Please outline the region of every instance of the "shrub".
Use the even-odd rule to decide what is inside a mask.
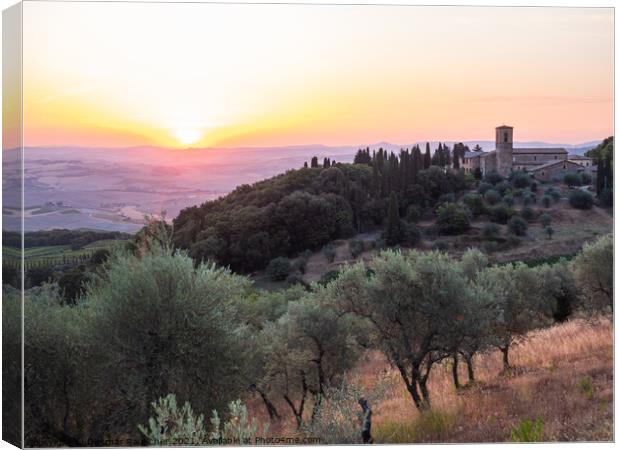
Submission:
[[[550,226],[546,226],[544,230],[547,235],[548,239],[551,239],[554,232],[553,228]]]
[[[528,207],[524,207],[521,211],[521,217],[522,217],[529,222],[533,221],[535,218],[535,212],[532,208]]]
[[[477,192],[482,195],[483,195],[489,190],[493,188],[493,185],[489,183],[485,182],[481,182],[478,187]]]
[[[593,200],[592,196],[588,192],[578,189],[579,190],[574,190],[569,193],[569,204],[573,207],[579,209],[590,209],[593,204]]]
[[[448,250],[449,248],[449,243],[445,241],[441,240],[438,240],[433,243],[432,248],[434,250],[436,250],[444,252]]]
[[[270,261],[266,269],[266,273],[272,280],[277,281],[282,281],[286,279],[291,271],[291,264],[288,258],[283,257],[279,257]]]
[[[412,205],[407,208],[407,212],[405,217],[407,222],[414,223],[418,222],[422,216],[422,210],[419,206],[415,205]]]
[[[510,207],[514,205],[514,198],[512,194],[510,193],[508,194],[506,194],[502,199],[502,201],[505,205]]]
[[[564,176],[563,180],[565,184],[569,187],[573,187],[581,185],[581,177],[576,173],[566,173]]]
[[[501,197],[500,196],[499,192],[493,189],[489,189],[484,195],[484,197],[485,201],[491,205],[494,205],[499,202]]]
[[[530,188],[532,192],[537,192],[538,190],[538,183],[536,181],[532,181],[530,185]]]
[[[560,192],[553,188],[548,188],[545,192],[545,194],[551,196],[551,198],[555,201],[553,202],[557,202],[560,200],[561,196]]]
[[[300,274],[295,273],[291,273],[291,274],[287,276],[286,281],[287,284],[291,286],[297,285],[297,284],[301,285],[305,287],[309,287],[308,283],[306,282]]]
[[[511,193],[511,184],[507,181],[504,180],[496,185],[495,188],[502,196],[508,193]]]
[[[482,235],[486,238],[494,238],[498,236],[500,231],[499,227],[497,224],[493,223],[487,223],[482,226]]]
[[[533,423],[530,419],[523,420],[515,427],[511,428],[511,438],[513,442],[541,442],[543,439],[543,435],[542,431],[543,425],[542,419],[539,416]]]
[[[418,228],[415,224],[411,223],[402,222],[401,227],[403,231],[404,236],[403,237],[404,244],[411,246],[415,246],[420,240],[421,234]]]
[[[552,221],[552,217],[549,214],[545,213],[541,215],[539,219],[542,225],[545,226],[545,227],[550,225]]]
[[[514,210],[504,205],[497,205],[489,209],[489,214],[492,222],[503,224],[506,224],[510,218],[515,214]]]
[[[500,174],[495,171],[492,171],[488,173],[483,178],[484,182],[489,183],[493,185],[495,185],[503,181],[504,181],[504,179]]]
[[[580,173],[580,177],[581,185],[587,185],[591,184],[592,180],[592,179],[591,175],[585,172]]]
[[[513,233],[517,236],[525,236],[527,229],[527,224],[521,217],[517,216],[513,216],[508,222],[508,227],[512,233]]]
[[[430,410],[422,413],[415,423],[415,433],[418,441],[425,442],[442,442],[452,430],[456,422],[456,418],[453,414],[437,410]]]
[[[140,431],[147,439],[150,446],[159,446],[178,445],[183,442],[186,445],[201,445],[208,437],[208,433],[204,425],[204,415],[195,415],[189,402],[185,402],[182,408],[177,408],[176,397],[174,394],[170,394],[151,404],[155,413],[155,417],[151,417],[146,426],[138,425]]]
[[[482,195],[474,193],[467,193],[463,198],[463,202],[469,209],[473,216],[477,216],[484,213],[485,208]]]
[[[493,241],[488,241],[490,242],[485,242],[482,244],[482,248],[485,253],[492,253],[498,250],[499,247],[497,242]]]
[[[353,258],[355,259],[364,252],[364,242],[361,240],[357,239],[353,239],[349,241],[349,250],[352,257]]]
[[[470,227],[470,213],[468,209],[462,205],[454,203],[447,203],[449,204],[444,204],[438,207],[437,212],[437,223],[440,233],[445,234],[458,234],[467,231]]]
[[[442,194],[438,199],[438,203],[444,203],[455,202],[455,194],[451,192],[450,193]]]
[[[521,172],[517,172],[512,175],[512,185],[516,188],[520,189],[525,188],[530,186],[531,182],[531,178],[528,174]]]
[[[522,196],[522,201],[524,206],[526,206],[537,203],[536,202],[536,196],[533,192],[528,189],[527,189],[523,191]]]
[[[251,442],[252,438],[256,437],[259,425],[255,418],[250,418],[247,408],[239,399],[228,404],[228,420],[222,425],[221,420],[218,414],[217,410],[213,410],[210,420],[213,426],[213,430],[209,436],[213,439],[220,439],[225,441],[232,440],[241,443]],[[268,430],[268,423],[262,426],[262,432],[261,436],[265,436]]]
[[[323,274],[318,282],[320,284],[324,286],[339,277],[340,272],[336,270],[332,270]]]
[[[327,244],[329,245],[324,246],[322,250],[322,253],[329,263],[333,262],[336,256],[336,248],[331,244]]]
[[[545,208],[549,208],[551,204],[552,200],[552,196],[546,194],[542,197],[541,201],[543,205]]]

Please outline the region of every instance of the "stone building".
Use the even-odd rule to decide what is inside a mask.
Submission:
[[[467,151],[461,161],[461,167],[467,172],[474,172],[478,167],[483,175],[494,170],[504,177],[509,175],[512,171],[524,171],[532,173],[534,177],[543,181],[553,181],[561,179],[566,172],[582,172],[587,168],[592,168],[592,161],[583,160],[583,163],[578,162],[579,158],[591,159],[574,155],[569,155],[565,148],[513,148],[513,127],[503,125],[496,128],[495,139],[496,149],[488,152],[480,151]]]

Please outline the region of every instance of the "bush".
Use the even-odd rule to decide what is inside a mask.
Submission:
[[[434,250],[445,252],[446,251],[449,249],[449,243],[445,241],[441,240],[438,240],[433,243],[432,248]]]
[[[401,228],[403,231],[403,243],[409,246],[415,246],[420,240],[421,234],[418,228],[415,224],[411,223],[401,222]]]
[[[455,194],[451,192],[450,193],[442,194],[438,199],[438,203],[444,203],[455,202]]]
[[[560,192],[559,192],[553,188],[548,188],[545,192],[545,194],[550,196],[554,201],[554,202],[558,202],[560,200],[561,196]]]
[[[441,234],[459,234],[465,232],[470,228],[470,211],[462,205],[454,203],[447,203],[438,207],[437,212],[437,220],[436,222]]]
[[[513,195],[509,193],[510,194],[506,194],[502,199],[502,201],[505,205],[510,207],[514,205],[514,199]]]
[[[525,236],[527,229],[527,224],[521,217],[517,216],[513,216],[508,222],[508,227],[512,233],[513,233],[517,236]]]
[[[582,172],[580,175],[581,180],[581,185],[587,185],[591,184],[592,180],[592,179],[591,175],[585,172]]]
[[[563,180],[565,184],[569,187],[581,186],[581,177],[576,173],[566,173],[564,176]]]
[[[498,236],[500,231],[499,227],[497,224],[493,223],[487,223],[482,226],[482,235],[486,238],[494,238]]]
[[[518,172],[513,174],[512,179],[512,184],[515,188],[520,189],[525,188],[530,186],[531,182],[531,177],[527,174],[522,172]]]
[[[483,195],[489,190],[493,188],[493,185],[489,183],[485,182],[481,182],[478,187],[477,192],[482,195]]]
[[[531,190],[527,189],[523,191],[522,196],[522,201],[524,206],[526,206],[537,203],[536,202],[536,196]]]
[[[536,181],[532,181],[530,185],[530,188],[532,192],[537,192],[538,190],[538,183]]]
[[[489,209],[489,214],[492,222],[503,224],[506,224],[511,217],[515,214],[514,210],[504,205],[497,205]]]
[[[291,264],[288,258],[283,257],[279,257],[270,261],[266,269],[266,273],[272,280],[277,281],[282,281],[286,279],[291,271]]]
[[[569,204],[573,207],[579,209],[590,209],[593,204],[593,199],[591,195],[587,192],[579,189],[580,190],[574,190],[569,193]]]
[[[541,224],[546,227],[550,225],[552,221],[552,217],[549,214],[545,213],[541,215],[539,221],[540,219]]]
[[[511,438],[513,442],[541,442],[543,438],[542,428],[543,424],[542,420],[539,416],[534,422],[528,419],[521,421],[516,427],[512,427],[511,432]]]
[[[407,222],[414,223],[418,222],[421,219],[422,215],[422,210],[419,206],[415,205],[412,205],[407,208],[407,212],[405,218]]]
[[[496,171],[492,171],[488,173],[483,178],[484,182],[489,183],[493,185],[495,185],[503,181],[504,181],[504,177],[503,177],[498,173]]]
[[[548,239],[551,239],[554,232],[553,228],[550,226],[546,226],[544,229],[544,230],[547,235]]]
[[[474,193],[467,193],[463,198],[463,203],[466,205],[473,216],[477,216],[485,212],[485,208],[482,195]]]
[[[364,252],[364,243],[362,240],[356,239],[352,239],[354,240],[349,241],[349,249],[351,256],[355,259]]]
[[[484,252],[489,254],[494,252],[498,250],[499,247],[497,242],[493,241],[488,241],[490,242],[485,242],[482,244],[482,248]]]
[[[305,281],[301,275],[296,273],[291,273],[293,274],[288,275],[286,279],[286,283],[291,286],[298,285],[298,284],[305,287],[309,287],[308,283]]]
[[[529,222],[533,221],[535,218],[535,212],[532,208],[528,207],[524,207],[521,211],[521,217],[522,217]]]
[[[138,425],[138,429],[147,439],[150,446],[162,446],[179,445],[179,442],[199,444],[207,439],[209,435],[204,425],[204,415],[195,415],[189,402],[185,402],[182,408],[177,408],[176,397],[174,394],[169,394],[164,398],[160,398],[158,401],[151,404],[156,416],[150,418],[147,426]]]
[[[508,193],[511,193],[511,185],[508,181],[504,180],[496,185],[495,188],[502,196]]]
[[[324,246],[322,250],[322,253],[329,263],[333,262],[336,256],[336,248],[331,244],[327,244],[329,245]]]
[[[485,201],[491,205],[495,205],[499,202],[501,197],[500,196],[499,192],[493,189],[489,189],[484,195],[484,197]]]
[[[209,436],[213,439],[232,440],[240,443],[251,442],[257,435],[259,424],[255,418],[250,418],[247,408],[240,400],[232,401],[228,406],[229,410],[227,415],[228,419],[222,426],[221,421],[216,409],[212,411],[212,417],[209,419],[213,426],[213,430]],[[266,436],[268,429],[268,424],[263,424],[261,431],[260,436]]]
[[[553,199],[552,198],[550,195],[545,194],[542,198],[541,200],[542,204],[545,208],[549,208]]]
[[[318,282],[320,284],[324,286],[339,277],[340,272],[336,270],[332,270],[323,274]]]

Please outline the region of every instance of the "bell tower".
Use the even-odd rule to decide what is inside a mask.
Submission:
[[[497,169],[499,174],[505,177],[509,175],[512,170],[513,164],[513,127],[504,125],[496,127],[496,147]]]

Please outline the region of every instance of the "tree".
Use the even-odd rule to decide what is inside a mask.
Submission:
[[[583,293],[586,306],[590,308],[599,308],[609,306],[613,312],[613,234],[608,234],[591,243],[586,243],[581,252],[572,262],[570,266],[577,286]]]
[[[550,226],[546,226],[544,230],[547,235],[548,239],[551,239],[554,232],[553,228]]]
[[[234,275],[229,270],[216,268],[211,264],[196,264],[188,256],[178,253],[172,255],[162,250],[153,249],[139,260],[131,256],[117,255],[111,260],[107,271],[90,284],[85,294],[85,300],[93,314],[91,334],[97,349],[96,355],[107,368],[99,373],[102,378],[99,390],[115,400],[116,419],[127,427],[125,432],[133,435],[137,423],[145,423],[149,416],[148,403],[173,391],[182,399],[192,399],[192,403],[200,410],[223,407],[230,398],[235,398],[245,387],[241,374],[244,370],[242,358],[243,344],[238,338],[235,316],[250,285],[246,278]]]
[[[539,293],[540,280],[534,269],[528,268],[524,263],[510,263],[505,265],[490,267],[480,272],[476,280],[477,286],[484,292],[488,293],[495,303],[497,314],[493,321],[492,332],[495,345],[499,348],[503,355],[503,367],[506,371],[510,368],[509,359],[509,348],[516,338],[521,337],[540,323],[543,300]]]
[[[281,281],[285,280],[291,271],[291,264],[289,259],[284,257],[279,257],[270,261],[266,269],[266,272],[272,280],[277,281]]]
[[[517,236],[522,236],[526,235],[527,229],[527,222],[519,216],[512,216],[509,221],[507,225],[511,232]]]
[[[319,167],[318,162],[318,157],[314,156],[313,156],[311,160],[311,167],[313,168],[317,168]]]
[[[499,173],[495,171],[492,171],[485,174],[484,179],[483,177],[484,182],[489,183],[493,185],[495,185],[503,181],[504,181],[504,177],[502,177]]]
[[[463,202],[467,207],[473,216],[477,216],[485,212],[485,206],[483,201],[483,197],[479,194],[473,193],[469,193],[463,196]]]
[[[424,169],[428,169],[431,165],[431,161],[430,144],[428,141],[426,144],[426,148],[424,156]]]
[[[401,230],[397,199],[396,195],[393,191],[390,195],[388,210],[388,218],[385,238],[387,246],[393,246],[399,244],[402,240],[402,230]]]
[[[591,209],[593,202],[593,198],[588,192],[578,189],[579,190],[574,190],[569,193],[569,204],[573,207],[579,209]]]
[[[439,206],[437,210],[437,223],[440,233],[445,234],[459,234],[467,231],[470,227],[470,212],[462,205],[454,203],[447,203]]]
[[[570,172],[565,174],[563,179],[565,184],[570,188],[581,185],[581,179],[579,175],[580,174]]]
[[[322,253],[330,264],[333,262],[335,258],[337,253],[335,247],[331,244],[327,244],[329,245],[324,246],[322,250]]]
[[[551,196],[547,195],[544,195],[541,200],[543,205],[545,208],[549,208],[551,204],[552,200]]]
[[[541,224],[546,227],[550,225],[552,221],[552,217],[549,214],[545,213],[541,215],[539,219]]]
[[[427,383],[431,369],[435,363],[446,356],[444,351],[458,318],[464,313],[464,305],[473,298],[473,292],[458,263],[445,254],[437,252],[421,253],[413,250],[406,255],[389,250],[379,254],[366,266],[361,263],[346,267],[338,278],[326,287],[331,298],[335,299],[340,310],[361,319],[373,331],[367,335],[398,370],[415,406],[423,411],[431,407],[431,401]]]
[[[490,189],[485,192],[484,197],[485,200],[488,204],[493,205],[497,204],[500,201],[501,197],[498,191],[497,191],[493,189]]]

